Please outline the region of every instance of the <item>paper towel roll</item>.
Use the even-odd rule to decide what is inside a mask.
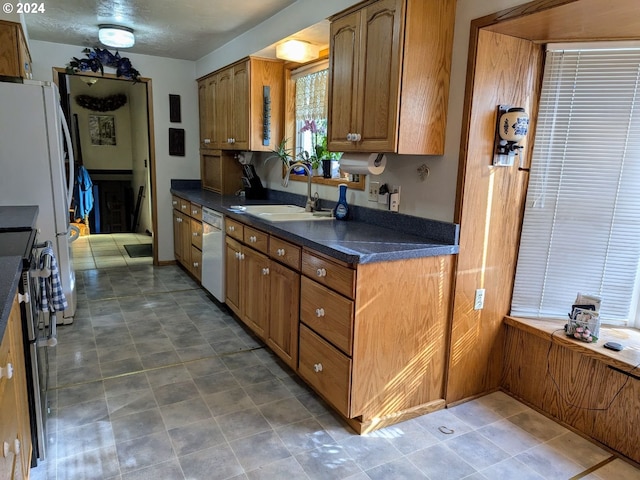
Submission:
[[[362,153],[345,153],[340,159],[340,170],[353,174],[361,174],[380,175],[385,169],[387,160],[386,155],[373,153],[374,154]]]

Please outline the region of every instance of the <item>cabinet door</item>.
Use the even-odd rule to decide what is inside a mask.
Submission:
[[[240,301],[243,314],[243,319],[248,326],[261,338],[266,338],[268,330],[270,291],[270,262],[267,256],[247,247],[243,247],[241,261],[241,296]]]
[[[174,247],[174,255],[177,261],[182,262],[182,231],[183,215],[175,209],[173,211],[173,225]]]
[[[197,248],[193,245],[191,245],[190,250],[191,254],[190,255],[190,268],[191,272],[195,278],[199,281],[201,280],[202,264],[202,254],[201,250]]]
[[[250,137],[249,136],[250,108],[249,97],[250,99],[249,84],[249,61],[233,66],[233,104],[232,137],[234,141],[231,147],[237,150],[249,150]]]
[[[362,10],[361,21],[361,49],[358,79],[357,133],[361,135],[361,141],[357,143],[358,149],[375,152],[394,151],[396,148],[400,67],[401,37],[400,39],[402,6],[400,0],[381,0]]]
[[[18,36],[18,31],[17,24],[10,22],[0,22],[0,75],[15,77],[21,76],[21,71],[19,63]]]
[[[268,336],[266,342],[279,357],[292,368],[295,369],[297,365],[298,330],[299,322],[300,275],[296,272],[271,260],[270,265],[270,304]]]
[[[232,138],[232,127],[234,103],[233,96],[233,68],[227,68],[219,73],[217,77],[217,89],[215,101],[216,109],[215,118],[216,124],[213,130],[217,132],[220,149],[231,149],[232,145],[230,142]]]
[[[240,307],[240,263],[241,245],[230,237],[226,237],[226,252],[225,265],[226,273],[225,277],[226,287],[226,303],[237,316],[242,317]]]
[[[209,129],[207,93],[207,79],[198,81],[198,91],[199,113],[200,144],[200,148],[209,148],[210,139],[209,134]]]
[[[223,190],[222,153],[218,150],[207,152],[203,152],[201,155],[201,170],[202,188],[222,194]]]
[[[180,249],[180,253],[183,265],[190,269],[191,263],[191,224],[190,217],[184,214],[180,213],[181,218],[180,227],[180,236],[181,242]]]
[[[206,97],[207,111],[208,135],[210,139],[210,143],[207,148],[217,149],[220,148],[220,135],[218,131],[219,123],[217,115],[216,103],[218,95],[218,75],[213,75],[207,79]]]
[[[330,30],[330,62],[328,124],[328,146],[330,151],[346,151],[353,148],[353,143],[347,140],[347,135],[356,131],[356,109],[358,72],[360,12],[355,12],[331,23]]]

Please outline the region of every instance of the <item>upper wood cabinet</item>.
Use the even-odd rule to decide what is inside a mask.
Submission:
[[[444,154],[444,147],[455,11],[455,2],[448,0],[379,0],[370,2],[358,9],[352,9],[332,18],[330,40],[330,62],[328,128],[329,149],[333,151],[362,152],[395,152],[403,154]]]
[[[198,81],[200,109],[201,148],[208,149],[266,151],[274,149],[280,141],[283,132],[284,64],[278,60],[250,58],[218,71]],[[264,145],[265,124],[268,125],[268,144]],[[266,109],[264,87],[268,87],[268,100]]]
[[[6,76],[28,78],[32,78],[31,64],[31,60],[21,25],[18,23],[0,20],[0,76]]]

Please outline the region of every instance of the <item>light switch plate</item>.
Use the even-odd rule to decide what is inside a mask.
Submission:
[[[476,289],[475,294],[474,306],[474,310],[479,310],[483,309],[484,305],[485,295],[485,289]]]
[[[378,197],[380,184],[379,182],[375,182],[371,181],[369,185],[368,201],[372,202],[376,202],[378,201]]]

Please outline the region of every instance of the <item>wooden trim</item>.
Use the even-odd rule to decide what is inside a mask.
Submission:
[[[179,263],[174,259],[175,260],[168,260],[158,261],[157,266],[162,266],[175,265]]]
[[[345,422],[357,433],[361,435],[424,415],[445,408],[445,403],[444,399],[439,399],[429,403],[397,412],[383,417],[372,418],[367,420],[360,418],[351,419],[342,417]]]
[[[316,176],[312,177],[312,184],[319,184],[333,186],[337,187],[341,184],[346,184],[350,189],[364,191],[365,189],[365,181],[366,175],[360,174],[358,182],[350,181],[346,179],[342,178],[332,178],[328,179],[320,176]],[[290,180],[300,182],[307,182],[307,175],[290,175]]]

